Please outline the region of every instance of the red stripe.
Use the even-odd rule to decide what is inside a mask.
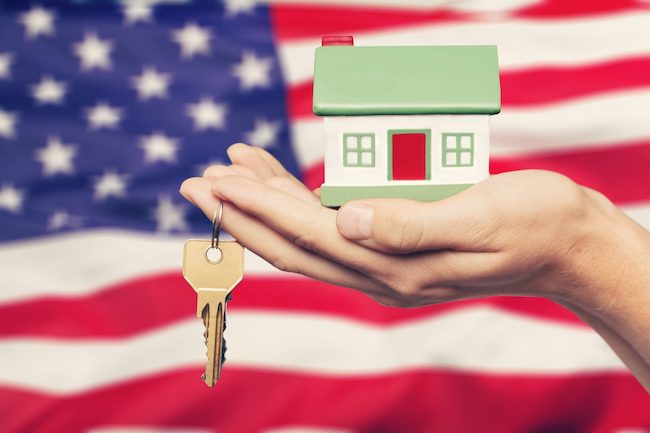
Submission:
[[[564,174],[580,184],[594,189],[604,194],[611,200],[618,204],[650,200],[650,141],[643,141],[638,143],[594,149],[566,151],[559,153],[507,158],[491,159],[490,170],[493,174],[509,171],[527,169],[536,169],[549,170]]]
[[[565,151],[550,151],[544,154],[520,156],[507,158],[501,157],[491,158],[490,171],[493,174],[509,171],[527,169],[538,169],[554,171],[565,175],[582,185],[590,187],[601,192],[618,205],[650,200],[650,141],[646,140],[637,143],[617,144],[600,148],[593,148]],[[303,179],[306,185],[313,189],[319,187],[323,181],[323,164],[319,163],[303,171]]]
[[[225,433],[260,432],[271,428],[291,425],[347,428],[356,432],[415,432],[458,433],[493,432],[506,433],[537,432],[571,432],[612,433],[621,428],[650,427],[650,397],[629,374],[599,374],[567,377],[499,376],[439,371],[435,372],[412,371],[391,375],[368,377],[334,378],[276,372],[249,371],[231,368],[226,365],[217,389],[207,389],[199,379],[200,370],[185,370],[125,383],[71,397],[50,396],[0,387],[0,410],[3,433],[43,433],[80,432],[106,426],[165,426],[205,428]]]
[[[323,35],[337,35],[386,30],[393,28],[422,24],[474,22],[483,20],[483,14],[458,12],[447,10],[443,7],[433,10],[423,10],[404,8],[386,8],[371,6],[348,5],[344,6],[320,4],[312,5],[280,5],[271,6],[275,35],[281,41],[302,38],[318,38]],[[505,18],[516,17],[539,19],[557,19],[623,12],[630,10],[646,10],[647,6],[640,1],[630,0],[598,0],[582,1],[546,0],[529,7],[511,11]]]
[[[275,5],[271,7],[272,18],[275,35],[280,41],[309,37],[319,37],[323,35],[341,35],[423,23],[468,21],[469,17],[465,14],[461,14],[450,11],[417,11],[394,9],[384,9],[376,7],[350,6],[330,6],[318,5]]]
[[[621,12],[636,9],[647,10],[647,5],[637,0],[591,0],[587,2],[579,0],[568,1],[566,0],[545,0],[531,6],[518,10],[516,15],[525,17],[536,18],[565,18],[577,16],[596,14],[604,14]]]
[[[630,58],[604,63],[576,67],[552,68],[539,68],[501,73],[502,99],[503,106],[524,106],[554,103],[573,98],[583,97],[596,93],[650,86],[650,58]],[[291,119],[314,117],[312,110],[312,82],[308,82],[291,86],[288,91],[288,102]]]
[[[196,296],[179,274],[174,273],[135,280],[80,298],[44,298],[0,307],[0,336],[39,336],[73,338],[94,338],[126,336],[182,319],[194,317]],[[305,278],[258,277],[247,276],[234,293],[234,300],[228,304],[229,311],[249,309],[306,312],[317,314],[327,314],[384,325],[390,325],[409,320],[430,316],[454,309],[476,304],[486,304],[532,316],[581,325],[580,321],[568,311],[544,299],[507,297],[465,301],[438,305],[417,309],[401,309],[382,306],[361,293],[348,289]],[[24,320],[34,314],[38,311],[39,320]]]

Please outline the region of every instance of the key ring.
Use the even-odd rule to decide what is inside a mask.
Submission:
[[[215,210],[213,217],[213,224],[212,237],[211,248],[218,248],[219,242],[219,231],[221,223],[222,217],[223,207],[223,203],[224,202],[220,201],[219,211]]]
[[[209,263],[215,264],[220,262],[223,256],[222,251],[218,248],[219,244],[219,231],[221,223],[222,217],[223,208],[223,204],[221,201],[220,204],[219,211],[215,210],[213,218],[213,228],[212,233],[211,246],[207,249],[205,254],[207,259]]]

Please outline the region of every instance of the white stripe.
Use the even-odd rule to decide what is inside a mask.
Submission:
[[[545,152],[551,150],[574,150],[582,148],[590,148],[645,139],[650,139],[650,89],[632,91],[614,92],[531,108],[516,108],[506,107],[502,113],[490,117],[491,136],[490,153],[495,156],[512,156],[521,154]],[[292,125],[292,138],[300,164],[308,167],[323,159],[323,138],[322,119],[316,117],[294,121]]]
[[[324,159],[324,128],[322,118],[314,118],[302,119],[291,122],[290,127],[291,137],[294,151],[300,167],[308,168],[316,164],[321,163]]]
[[[434,23],[423,25],[412,25],[402,28],[355,34],[355,45],[433,45],[498,44],[501,71],[552,65],[563,66],[578,65],[634,56],[650,56],[650,13],[645,11],[629,13],[602,15],[560,20],[539,20],[517,19],[499,22]],[[314,49],[320,45],[320,38],[312,38],[280,43],[279,51],[286,80],[293,85],[313,79]]]
[[[228,375],[228,368],[266,369],[338,376],[368,376],[395,373],[411,369],[443,369],[500,374],[573,374],[605,371],[625,373],[625,367],[595,332],[588,328],[531,318],[483,306],[475,306],[401,324],[385,327],[342,318],[304,314],[236,310],[229,313],[226,337],[228,341],[228,361],[223,374]],[[52,393],[65,394],[80,392],[126,380],[191,366],[200,367],[204,365],[205,348],[203,344],[202,326],[198,318],[126,339],[61,341],[55,339],[11,338],[0,340],[0,386],[18,387]]]
[[[647,230],[650,231],[650,204],[646,203],[641,203],[639,204],[631,205],[623,207],[622,210],[630,217],[638,223]]]
[[[426,10],[433,10],[438,9],[448,11],[471,12],[498,12],[511,11],[541,3],[541,0],[492,0],[488,1],[480,0],[329,0],[325,2],[321,0],[314,1],[306,0],[259,0],[264,3],[277,4],[299,5],[303,6],[312,4],[321,5],[335,5],[339,7],[363,7],[365,6],[374,8],[381,7],[395,8],[401,10],[405,9]]]
[[[613,92],[532,108],[516,108],[506,107],[500,114],[491,117],[491,155],[513,155],[524,153],[563,149],[572,150],[581,147],[593,147],[650,138],[650,89]]]
[[[78,296],[94,292],[115,284],[135,278],[166,272],[178,272],[181,266],[183,245],[187,237],[159,235],[107,229],[102,229],[9,243],[0,244],[0,261],[3,267],[0,303],[28,299],[40,296]],[[245,266],[246,274],[264,274],[281,272],[246,249]]]

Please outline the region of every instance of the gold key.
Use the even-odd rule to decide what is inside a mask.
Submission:
[[[235,241],[218,241],[218,234],[219,222],[215,222],[213,226],[213,240],[189,240],[185,243],[183,261],[183,276],[197,293],[197,316],[203,320],[205,328],[205,341],[207,349],[207,361],[205,371],[202,378],[207,385],[212,387],[220,377],[225,351],[223,335],[225,327],[226,303],[230,298],[230,294],[237,284],[242,280],[244,271],[244,247]]]

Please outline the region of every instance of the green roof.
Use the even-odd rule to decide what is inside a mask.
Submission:
[[[313,112],[318,115],[426,114],[497,114],[500,110],[500,89],[496,46],[477,46],[325,46],[316,48],[313,99]]]

